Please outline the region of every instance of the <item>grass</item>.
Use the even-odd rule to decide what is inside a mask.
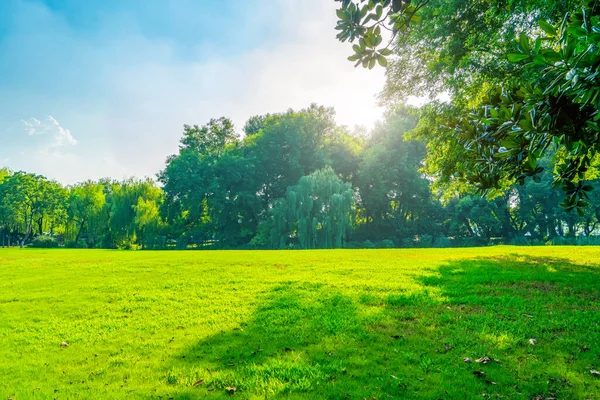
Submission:
[[[589,371],[600,370],[600,247],[550,247],[536,248],[496,247],[476,249],[292,251],[136,252],[93,250],[34,250],[0,249],[0,399],[183,399],[212,398],[449,399],[484,398],[537,399],[547,398],[600,399],[600,379]],[[485,364],[474,361],[484,356],[492,360]]]

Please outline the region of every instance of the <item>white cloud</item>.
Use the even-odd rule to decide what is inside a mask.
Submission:
[[[25,132],[30,136],[34,136],[41,135],[49,137],[50,141],[46,143],[45,147],[57,149],[66,146],[73,146],[78,143],[71,133],[69,129],[64,128],[53,116],[49,115],[44,122],[41,121],[35,118],[31,118],[27,120],[21,120],[24,126]]]
[[[40,121],[35,118],[31,118],[28,120],[21,120],[25,128],[24,128],[28,135],[32,136],[45,133],[46,132],[42,129],[42,125],[41,121]]]
[[[54,127],[56,132],[54,136],[54,141],[53,145],[56,147],[61,147],[67,145],[75,145],[79,142],[72,136],[71,131],[61,126],[59,122],[52,116],[48,116],[48,120],[51,122]]]

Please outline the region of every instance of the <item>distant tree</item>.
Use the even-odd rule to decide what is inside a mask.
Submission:
[[[16,226],[21,226],[22,243],[26,242],[32,238],[35,233],[42,234],[44,227],[44,221],[59,216],[60,210],[64,209],[64,191],[61,186],[54,182],[48,181],[44,176],[22,172],[18,172],[11,175],[5,174],[0,187],[0,197],[5,218],[10,221]]]
[[[272,114],[267,114],[263,115],[259,115],[249,118],[245,125],[243,129],[246,135],[247,136],[251,136],[260,132],[260,130],[264,127],[266,122],[271,115]]]
[[[213,237],[216,220],[211,213],[211,208],[215,203],[224,200],[220,195],[219,177],[216,172],[220,167],[222,158],[229,159],[230,152],[235,150],[239,144],[233,125],[230,120],[223,118],[216,120],[211,120],[203,127],[185,125],[179,153],[168,158],[166,168],[158,174],[158,179],[162,183],[165,194],[165,204],[162,209],[169,222],[180,227],[179,235],[187,234],[195,237],[194,241],[200,245]],[[232,173],[240,173],[231,169]]]
[[[140,197],[135,208],[135,221],[139,234],[141,247],[143,249],[147,246],[148,242],[156,242],[156,237],[160,228],[161,220],[159,213],[159,200],[161,197],[161,192],[157,190],[155,193],[155,198],[144,198]]]
[[[76,185],[70,189],[69,196],[69,207],[68,211],[69,219],[76,224],[76,232],[74,242],[78,244],[82,234],[87,227],[87,234],[93,234],[93,228],[92,221],[100,216],[106,203],[105,195],[103,190],[103,186],[95,182],[88,181],[83,183]]]
[[[365,140],[350,133],[344,128],[340,128],[333,131],[327,138],[325,142],[326,163],[331,166],[334,171],[345,181],[352,183],[355,187],[360,162],[363,155]]]
[[[272,210],[273,219],[272,242],[274,246],[284,248],[288,245],[288,237],[296,237],[299,246],[304,249],[321,248],[337,248],[342,247],[344,239],[350,227],[354,193],[350,185],[342,181],[329,166],[306,176],[302,177],[297,185],[288,188],[286,197],[275,201]]]
[[[401,107],[388,114],[385,122],[376,127],[367,143],[358,171],[357,185],[365,223],[366,234],[369,238],[377,240],[390,239],[398,235],[401,240],[406,236],[411,237],[417,234],[418,220],[425,217],[428,212],[432,199],[428,181],[420,170],[425,152],[425,147],[422,142],[405,140],[405,134],[416,125],[416,118],[411,114],[411,110]]]

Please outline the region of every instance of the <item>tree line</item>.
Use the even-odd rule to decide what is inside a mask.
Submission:
[[[232,122],[227,118],[214,119],[202,126],[184,126],[178,153],[169,157],[155,179],[118,181],[106,179],[65,186],[36,174],[0,169],[0,244],[45,247],[176,249],[289,249],[400,247],[456,247],[495,244],[595,244],[600,226],[600,193],[590,190],[590,205],[579,213],[566,211],[560,205],[565,195],[552,181],[556,155],[548,154],[539,161],[545,170],[534,177],[527,177],[522,185],[517,182],[483,196],[465,185],[460,191],[441,186],[427,164],[431,143],[416,139],[423,126],[418,110],[402,106],[392,108],[370,133],[336,125],[334,109],[313,105],[305,109],[251,117],[243,127],[244,135],[237,135]]]

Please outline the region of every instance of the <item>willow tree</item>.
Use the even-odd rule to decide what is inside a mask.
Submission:
[[[276,200],[272,204],[273,225],[271,236],[273,246],[282,248],[294,242],[303,249],[342,247],[343,241],[350,226],[354,192],[350,184],[343,182],[330,167],[326,167],[300,179],[298,184],[287,189],[285,198]]]

